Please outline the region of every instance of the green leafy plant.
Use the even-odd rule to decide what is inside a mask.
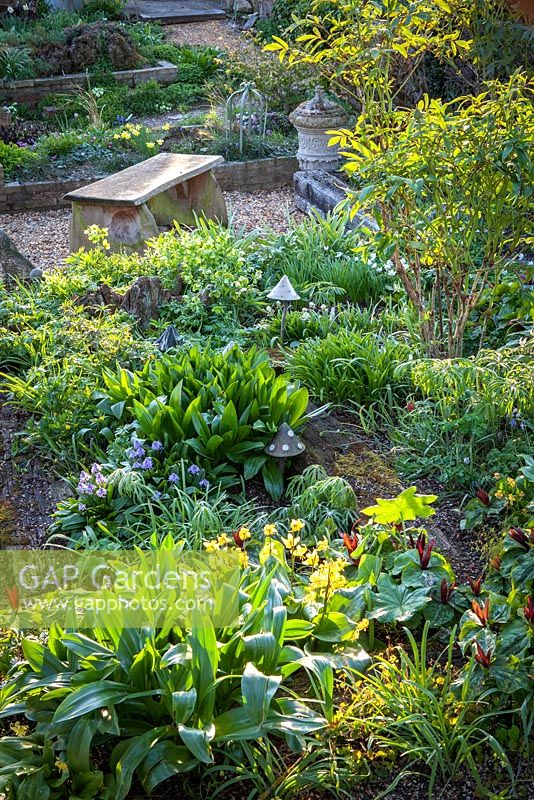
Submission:
[[[110,421],[135,422],[139,434],[151,441],[159,441],[171,449],[169,457],[175,459],[193,456],[206,471],[207,478],[227,486],[234,483],[241,472],[247,481],[261,472],[267,490],[278,499],[283,492],[283,479],[277,465],[262,451],[284,421],[297,431],[305,422],[308,399],[307,390],[291,383],[286,375],[277,375],[269,364],[267,354],[253,349],[247,353],[233,346],[223,354],[195,348],[187,352],[147,362],[142,372],[133,373],[120,368],[115,373],[105,371],[103,378],[107,390],[100,393],[99,410],[109,415]]]
[[[291,374],[308,386],[313,395],[322,400],[331,400],[337,403],[345,403],[365,409],[392,407],[406,396],[409,384],[405,379],[396,377],[396,368],[409,358],[409,347],[395,339],[370,334],[341,330],[326,336],[323,340],[307,340],[287,355],[288,368]]]

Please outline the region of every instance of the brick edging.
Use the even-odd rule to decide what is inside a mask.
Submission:
[[[227,162],[216,168],[214,172],[223,191],[232,191],[253,192],[263,190],[274,190],[292,182],[293,174],[298,168],[298,161],[290,156],[241,162]],[[47,210],[69,206],[63,199],[64,195],[105,176],[98,176],[80,179],[67,179],[52,181],[43,181],[23,183],[16,182],[2,183],[3,176],[0,171],[0,213],[14,213],[33,210]]]

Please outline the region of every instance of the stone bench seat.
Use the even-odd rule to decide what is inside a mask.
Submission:
[[[221,156],[207,156],[188,154],[161,153],[140,163],[65,195],[65,199],[72,203],[70,234],[70,248],[72,252],[91,245],[84,231],[92,224],[109,230],[108,238],[113,251],[138,252],[144,250],[147,239],[158,235],[161,229],[172,226],[174,222],[187,227],[195,227],[197,216],[216,220],[226,225],[228,221],[225,200],[212,170],[224,160]]]

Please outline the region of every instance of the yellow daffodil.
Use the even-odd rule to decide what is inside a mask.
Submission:
[[[299,519],[292,519],[290,525],[290,532],[293,533],[297,533],[302,530],[305,526],[305,524],[303,520]]]
[[[278,532],[277,528],[275,524],[266,524],[264,527],[263,531],[265,536],[267,537],[271,537],[276,536]]]

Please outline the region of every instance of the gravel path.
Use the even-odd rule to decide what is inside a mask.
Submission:
[[[0,229],[4,230],[13,240],[21,253],[29,258],[35,266],[46,268],[61,263],[68,254],[68,236],[70,211],[67,209],[42,212],[33,212],[0,216]],[[292,187],[285,187],[276,191],[261,191],[253,194],[237,192],[226,192],[225,196],[237,231],[244,229],[248,231],[258,228],[271,228],[278,232],[287,230],[290,216],[302,219],[303,215],[294,206]]]
[[[251,43],[251,38],[242,33],[230,20],[211,20],[202,22],[165,26],[165,33],[167,41],[179,45],[211,46],[221,50],[232,51],[240,50],[245,42]]]

